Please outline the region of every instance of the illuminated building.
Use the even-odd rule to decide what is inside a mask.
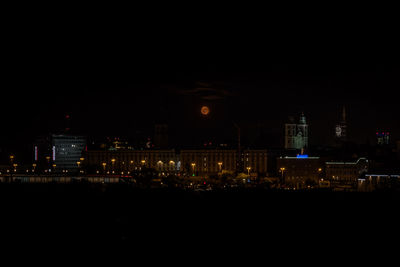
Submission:
[[[322,165],[319,157],[310,157],[307,155],[299,155],[296,157],[281,157],[277,158],[277,171],[281,178],[281,183],[285,184],[289,187],[298,189],[305,188],[309,186],[314,186],[318,184],[322,174]]]
[[[80,165],[76,163],[79,162],[83,152],[86,148],[86,137],[82,136],[70,135],[52,135],[52,152],[51,159],[54,165],[55,163],[54,169],[59,172],[63,170],[74,171],[78,171]]]
[[[291,123],[286,123],[285,126],[285,149],[299,149],[297,150],[306,149],[308,146],[308,126],[306,122],[306,119],[303,113],[302,113],[300,117],[299,123],[297,125],[292,119]]]
[[[396,189],[398,190],[400,178],[400,174],[365,174],[365,176],[358,179],[357,184],[357,190],[361,192],[369,192],[381,189],[390,189],[388,188]]]
[[[35,140],[33,147],[33,161],[37,166],[36,170],[39,171],[52,172],[50,171],[62,172],[62,170],[77,171],[80,167],[76,164],[82,156],[82,152],[86,149],[86,137],[73,135],[57,135],[53,134],[51,135],[43,136]]]
[[[347,128],[346,115],[346,111],[344,106],[343,105],[342,116],[342,117],[340,121],[335,127],[335,137],[337,141],[346,141],[347,139]]]
[[[390,143],[390,133],[388,132],[382,131],[378,131],[376,132],[376,136],[377,144],[380,145],[389,145]]]
[[[194,176],[206,176],[210,174],[216,174],[222,170],[234,172],[236,171],[236,166],[237,150],[181,150],[180,157],[182,161],[182,165],[185,172]]]
[[[174,150],[128,150],[108,151],[90,150],[85,152],[86,168],[92,172],[96,172],[97,171],[120,174],[122,172],[126,173],[134,171],[138,171],[144,168],[151,168],[158,171],[167,173],[172,172],[176,172],[180,170],[181,164]]]
[[[244,170],[250,170],[250,173],[259,173],[266,174],[267,172],[267,150],[244,150],[243,153],[244,165],[243,163]]]
[[[191,175],[200,176],[208,176],[217,174],[222,171],[237,172],[245,170],[246,173],[259,174],[265,174],[267,171],[267,150],[242,150],[243,160],[243,170],[239,170],[237,164],[237,150],[182,150],[180,156],[184,170]]]
[[[354,162],[325,162],[326,168],[326,179],[330,180],[332,185],[341,185],[345,184],[355,186],[357,183],[358,178],[360,178],[364,173],[368,171],[368,160],[365,158],[361,158]]]

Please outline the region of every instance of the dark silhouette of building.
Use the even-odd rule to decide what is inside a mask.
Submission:
[[[155,127],[154,140],[154,144],[157,149],[167,149],[169,145],[168,138],[168,125],[166,124],[156,124]]]

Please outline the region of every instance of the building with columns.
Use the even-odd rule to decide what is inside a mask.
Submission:
[[[291,118],[291,122],[285,124],[285,149],[292,149],[303,150],[307,148],[308,146],[308,124],[307,124],[305,115],[302,113],[299,120],[299,123],[294,123],[296,122],[292,119]]]

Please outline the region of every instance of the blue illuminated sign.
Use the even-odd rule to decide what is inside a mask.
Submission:
[[[308,155],[297,155],[297,158],[308,158]]]

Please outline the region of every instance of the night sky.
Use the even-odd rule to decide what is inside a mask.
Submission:
[[[260,138],[268,139],[267,145],[273,147],[283,146],[283,125],[289,116],[297,117],[304,112],[310,125],[310,144],[315,145],[326,145],[332,141],[335,123],[339,120],[342,106],[346,106],[348,117],[350,139],[359,143],[365,142],[368,138],[372,140],[377,129],[389,130],[395,138],[400,138],[399,109],[398,99],[395,93],[400,87],[399,66],[381,58],[377,60],[365,56],[367,50],[359,49],[355,54],[344,46],[337,48],[336,43],[324,47],[297,45],[294,50],[289,42],[285,45],[265,46],[251,40],[231,43],[231,39],[218,42],[210,37],[196,38],[175,38],[166,34],[145,39],[142,35],[128,40],[105,35],[87,36],[63,35],[49,36],[43,33],[30,35],[10,42],[4,63],[6,67],[2,84],[2,100],[1,111],[2,131],[1,148],[8,149],[13,147],[26,148],[37,135],[55,132],[63,128],[63,119],[66,113],[72,117],[72,128],[75,132],[91,136],[131,136],[140,131],[151,136],[155,122],[166,121],[170,127],[171,138],[175,143],[186,144],[201,142],[207,134],[220,142],[235,139],[233,121],[237,122],[243,129],[244,141],[250,145],[257,145]],[[201,105],[207,105],[212,109],[209,118],[205,119],[200,114]]]

